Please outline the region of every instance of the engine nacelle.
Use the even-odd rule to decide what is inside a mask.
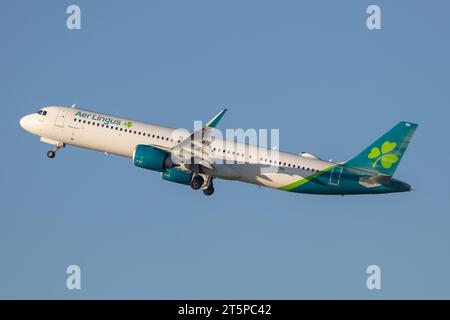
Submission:
[[[133,161],[134,165],[138,167],[161,172],[165,171],[167,168],[171,168],[173,165],[169,153],[157,148],[151,146],[145,145],[137,145],[133,154]]]
[[[165,180],[177,183],[188,185],[190,185],[192,178],[193,174],[192,172],[188,172],[175,168],[170,168],[172,169],[168,169],[162,173],[162,178]]]

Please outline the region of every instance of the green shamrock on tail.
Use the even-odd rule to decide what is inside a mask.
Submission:
[[[388,141],[385,141],[381,147],[381,150],[377,147],[372,148],[371,151],[368,156],[369,159],[376,159],[373,164],[373,168],[375,168],[378,162],[381,160],[381,164],[383,168],[388,169],[392,167],[392,165],[398,161],[398,156],[390,152],[394,150],[396,146],[396,143]]]

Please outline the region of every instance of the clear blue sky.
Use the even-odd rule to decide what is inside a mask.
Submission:
[[[257,1],[4,1],[0,15],[0,101],[2,116],[0,247],[0,298],[265,298],[363,298],[450,298],[450,237],[449,160],[450,72],[449,1]],[[333,197],[293,194],[236,182],[216,181],[216,193],[210,199],[186,187],[162,181],[158,173],[137,169],[129,159],[68,147],[50,161],[45,154],[49,147],[20,128],[19,118],[46,105],[73,105],[176,127],[192,128],[193,120],[208,120],[222,105],[230,108],[220,128],[280,128],[281,150],[296,152],[306,151],[339,161],[348,160],[400,120],[417,121],[420,126],[395,176],[412,184],[415,192],[377,196]],[[82,270],[82,290],[76,292],[65,289],[67,265],[78,264]],[[82,30],[66,30],[66,7],[75,2],[82,9]],[[373,263],[382,268],[382,290],[373,292],[366,288],[366,268]],[[366,27],[367,5],[379,4],[382,11],[382,31],[369,31]]]

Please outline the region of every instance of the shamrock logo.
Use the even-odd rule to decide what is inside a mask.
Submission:
[[[123,124],[128,128],[132,127],[133,123],[130,121],[126,122]]]
[[[388,169],[392,167],[392,165],[398,161],[398,156],[390,152],[395,149],[396,145],[396,143],[388,141],[386,141],[381,145],[381,150],[377,147],[372,148],[370,153],[368,154],[368,158],[371,159],[376,159],[374,162],[372,167],[375,168],[379,161],[381,161],[381,164],[383,168]]]

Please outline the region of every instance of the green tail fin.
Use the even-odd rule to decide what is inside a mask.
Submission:
[[[371,171],[377,174],[382,174],[392,176],[394,173],[418,125],[414,123],[406,122],[400,122],[393,128],[386,133],[354,158],[344,164],[348,166],[362,169],[366,171]]]

